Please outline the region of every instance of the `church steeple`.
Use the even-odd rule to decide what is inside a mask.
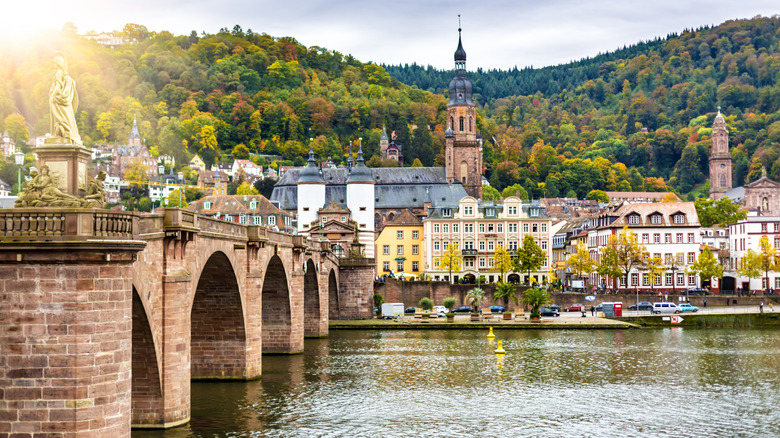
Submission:
[[[709,160],[710,198],[714,200],[718,199],[727,191],[732,188],[732,161],[729,151],[729,134],[725,119],[718,108],[718,112],[714,120],[711,135],[711,139],[712,143]]]
[[[482,148],[476,132],[476,111],[472,96],[473,87],[467,76],[466,67],[466,54],[462,42],[462,31],[459,14],[458,45],[454,55],[455,65],[455,74],[449,85],[449,101],[447,107],[447,130],[445,134],[445,156],[446,178],[449,183],[461,183],[469,194],[480,199],[482,194]]]

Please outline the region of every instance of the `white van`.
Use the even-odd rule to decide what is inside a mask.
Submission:
[[[669,302],[662,302],[658,303],[653,303],[653,314],[672,313],[680,313],[680,309],[673,303]]]
[[[383,303],[381,310],[383,318],[390,319],[404,316],[404,303]]]

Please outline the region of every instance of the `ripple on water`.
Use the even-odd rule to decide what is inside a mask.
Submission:
[[[133,432],[133,437],[331,437],[444,435],[453,437],[496,436],[658,437],[780,436],[780,394],[771,386],[780,380],[780,347],[774,344],[775,330],[685,330],[677,329],[613,331],[495,331],[508,353],[501,360],[491,352],[495,348],[480,331],[332,332],[328,340],[320,340],[303,355],[264,357],[264,380],[246,383],[193,383],[193,421],[188,427],[162,433]]]

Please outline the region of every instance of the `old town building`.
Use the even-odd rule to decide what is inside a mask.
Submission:
[[[716,200],[723,196],[728,191],[732,188],[732,161],[729,151],[729,134],[725,120],[719,110],[715,118],[712,129],[711,136],[712,144],[709,162],[710,198]]]
[[[548,217],[538,203],[523,203],[517,196],[504,199],[502,203],[482,202],[473,197],[466,196],[456,204],[432,208],[428,218],[423,220],[425,243],[424,253],[427,275],[434,280],[457,281],[465,280],[471,282],[478,276],[484,276],[488,282],[499,281],[502,274],[495,269],[495,252],[498,246],[513,252],[522,246],[524,237],[530,234],[545,253],[546,257],[539,271],[530,273],[532,278],[540,283],[546,280],[551,258],[552,219]],[[441,267],[441,258],[451,244],[457,244],[462,260],[460,272],[453,272],[450,280],[448,270]],[[505,272],[508,281],[518,282],[527,280],[527,273]]]
[[[414,214],[410,210],[406,209],[384,226],[376,240],[377,253],[376,257],[377,265],[377,275],[405,276],[418,277],[423,273],[425,265],[424,258],[424,237],[423,222]]]
[[[294,232],[293,223],[293,216],[276,207],[262,195],[212,195],[200,199],[190,204],[186,209],[195,211],[200,214],[218,219],[242,224],[261,225],[284,232],[290,233]]]

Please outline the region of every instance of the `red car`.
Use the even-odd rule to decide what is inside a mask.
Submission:
[[[565,310],[567,312],[577,311],[581,311],[584,309],[584,305],[581,303],[575,303],[575,304],[565,307],[564,311]]]

